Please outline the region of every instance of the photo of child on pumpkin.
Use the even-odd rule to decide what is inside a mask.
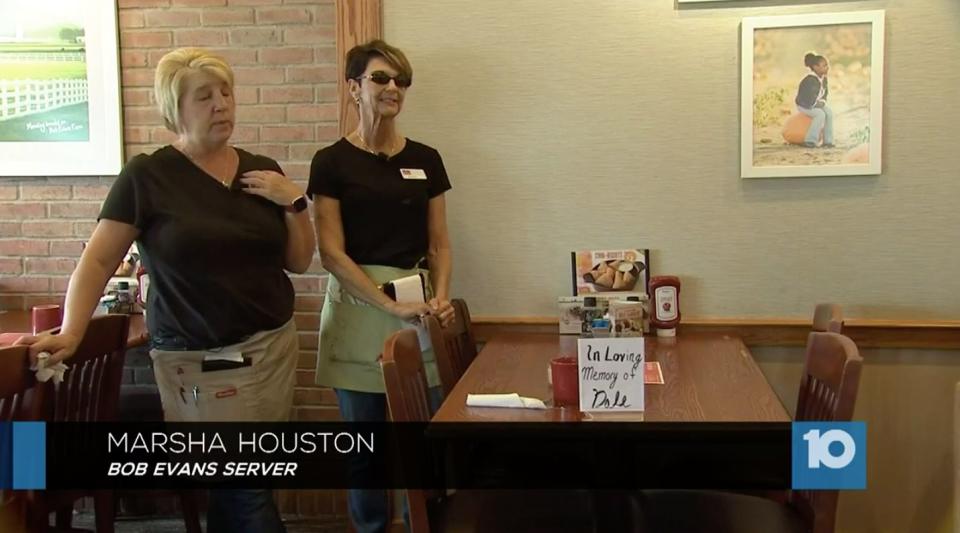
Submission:
[[[807,131],[803,145],[807,147],[817,147],[822,134],[824,148],[834,147],[833,136],[833,112],[827,104],[827,100],[829,92],[827,75],[829,71],[829,64],[826,58],[815,53],[810,52],[805,55],[803,64],[811,70],[800,82],[795,100],[798,111],[810,117],[812,121]]]
[[[872,100],[875,68],[883,65],[874,65],[873,23],[797,25],[752,29],[752,63],[743,77],[753,105],[748,109],[752,133],[745,141],[751,147],[753,167],[797,167],[868,164],[875,160],[870,152],[871,135],[878,130],[872,116],[875,106]]]

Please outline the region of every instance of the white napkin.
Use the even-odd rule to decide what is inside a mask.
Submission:
[[[46,382],[52,378],[55,384],[62,383],[65,372],[69,367],[61,362],[48,366],[48,360],[51,354],[47,352],[41,352],[37,357],[37,361],[31,366],[31,370],[35,371],[36,379],[41,382]]]
[[[535,398],[522,397],[515,393],[508,394],[467,394],[466,406],[477,407],[521,408],[538,409],[545,409],[546,407],[542,400]]]
[[[424,297],[423,282],[419,274],[409,276],[392,280],[395,292],[396,301],[400,303],[424,303]]]
[[[425,303],[423,286],[423,282],[419,273],[409,276],[392,280],[395,293],[396,301],[400,303]],[[432,349],[432,342],[428,331],[424,322],[420,321],[413,327],[416,329],[421,351],[426,351]]]

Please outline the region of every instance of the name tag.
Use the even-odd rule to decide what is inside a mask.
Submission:
[[[427,180],[427,176],[423,169],[411,169],[401,168],[400,172],[403,178],[409,180]]]

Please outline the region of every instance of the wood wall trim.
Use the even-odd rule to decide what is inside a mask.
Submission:
[[[844,323],[844,333],[850,337],[862,348],[951,349],[960,349],[960,320],[929,320],[851,319]],[[778,318],[684,318],[677,332],[704,332],[725,333],[741,337],[748,346],[804,346],[812,322],[800,319]],[[481,316],[472,318],[476,338],[483,342],[499,332],[538,332],[553,333],[557,331],[557,319],[550,317],[500,317]]]
[[[347,84],[343,77],[343,73],[345,69],[345,55],[352,47],[376,38],[381,38],[383,33],[382,0],[336,0],[336,33],[338,100],[339,133],[342,137],[356,129],[358,119],[347,88]]]

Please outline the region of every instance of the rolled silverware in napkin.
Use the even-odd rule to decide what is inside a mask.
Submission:
[[[468,394],[467,397],[466,405],[472,407],[522,408],[535,409],[545,409],[546,406],[542,400],[535,398],[522,397],[515,393],[508,394]]]

